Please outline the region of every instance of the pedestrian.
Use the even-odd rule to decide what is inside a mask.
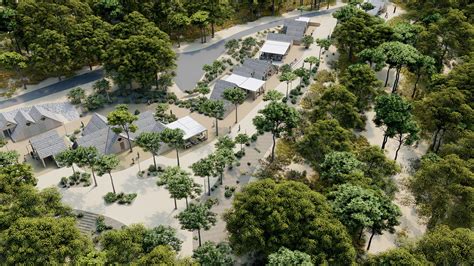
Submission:
[[[84,128],[85,126],[83,121],[81,121],[81,127]]]
[[[241,128],[240,123],[238,127],[238,132],[240,132]]]
[[[394,7],[393,13],[395,13],[397,8],[397,6],[395,4]]]
[[[229,135],[231,132],[231,126],[229,126]]]
[[[386,12],[385,15],[385,19],[389,18],[388,17],[388,12]]]
[[[132,165],[136,164],[135,163],[135,159],[133,157],[132,159]]]

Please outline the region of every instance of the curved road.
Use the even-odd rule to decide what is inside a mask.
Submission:
[[[195,85],[204,73],[202,70],[203,65],[211,63],[223,53],[225,52],[225,42],[230,39],[238,39],[257,32],[283,24],[285,20],[293,19],[300,16],[292,16],[294,17],[284,18],[245,30],[223,39],[207,47],[194,51],[178,53],[177,67],[175,81],[179,88],[183,91],[193,89]],[[5,108],[13,106],[76,87],[103,78],[104,72],[101,68],[84,74],[78,75],[73,77],[44,87],[15,97],[11,99],[0,101],[0,110]],[[325,15],[334,12],[338,8],[311,12],[304,15],[310,17]]]

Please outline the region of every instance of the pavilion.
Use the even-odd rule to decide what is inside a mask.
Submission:
[[[165,125],[168,129],[178,129],[182,130],[184,134],[183,138],[185,142],[185,148],[189,148],[193,144],[197,144],[201,141],[207,140],[208,136],[208,131],[205,127],[189,116],[185,116],[175,121]]]
[[[31,146],[32,150],[31,155],[32,153],[33,158],[41,160],[44,167],[46,167],[45,159],[49,158],[53,159],[57,166],[57,162],[55,160],[55,156],[61,152],[68,149],[67,148],[63,137],[60,137],[56,130],[52,130],[44,133],[31,138],[29,141],[29,145]]]
[[[291,45],[291,43],[287,42],[268,40],[267,39],[262,47],[261,46],[260,53],[261,51],[260,59],[264,60],[281,61],[282,61],[284,57],[288,52]]]

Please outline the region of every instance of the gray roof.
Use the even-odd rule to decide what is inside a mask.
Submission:
[[[46,158],[50,156],[54,156],[63,151],[67,149],[67,147],[65,143],[64,138],[60,137],[56,130],[53,130],[46,132],[36,136],[30,139],[30,143],[33,148],[38,156],[42,159]]]
[[[43,118],[44,117],[49,118],[55,120],[59,122],[62,122],[61,118],[60,118],[55,114],[51,112],[40,106],[33,106],[29,112],[30,116],[34,119],[33,120],[37,121]]]
[[[307,23],[307,22],[294,19],[290,20],[285,20],[284,23],[284,28],[289,27],[295,27],[306,28],[308,24]]]
[[[131,139],[134,139],[139,135],[144,132],[158,132],[158,133],[162,131],[166,128],[164,124],[160,122],[155,120],[154,114],[150,111],[145,111],[147,112],[140,113],[138,116],[138,120],[133,123],[138,126],[138,128],[136,132],[130,134]]]
[[[239,87],[235,84],[224,80],[217,80],[210,96],[210,99],[219,100],[223,100],[224,102],[224,106],[226,110],[230,110],[228,109],[233,105],[228,101],[223,99],[223,91],[229,88]]]
[[[77,144],[81,146],[88,147],[92,146],[96,147],[99,152],[106,154],[111,154],[113,145],[120,137],[125,138],[127,136],[123,133],[119,134],[115,133],[107,123],[107,118],[99,114],[95,113],[94,114],[83,131],[83,136],[77,140]],[[143,132],[161,132],[166,127],[160,122],[156,121],[152,112],[148,111],[138,114],[138,120],[133,123],[137,126],[137,132],[130,132],[130,140],[134,139]]]
[[[254,70],[252,68],[245,66],[238,66],[233,69],[232,73],[242,76],[247,77],[253,77],[254,73]]]
[[[277,33],[268,33],[267,38],[267,40],[283,42],[292,43],[294,39],[292,36],[289,36],[285,34]]]
[[[264,80],[268,74],[269,73],[271,72],[274,67],[271,63],[263,60],[249,58],[244,61],[243,66],[249,68],[253,69],[253,77],[256,78]]]

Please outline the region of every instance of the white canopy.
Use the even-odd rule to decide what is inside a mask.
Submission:
[[[310,22],[311,18],[307,17],[300,17],[294,20],[298,21],[302,21],[308,23]]]
[[[285,55],[287,52],[290,46],[290,43],[285,42],[281,42],[277,41],[266,40],[260,51],[263,53],[268,53],[272,54]]]
[[[246,77],[235,74],[232,74],[224,80],[235,84],[239,87],[243,89],[255,92],[259,90],[265,83],[265,81],[249,77]]]
[[[186,116],[166,125],[167,128],[174,129],[178,128],[184,131],[184,135],[183,139],[186,140],[203,132],[207,130],[207,129],[192,118],[190,116]]]

